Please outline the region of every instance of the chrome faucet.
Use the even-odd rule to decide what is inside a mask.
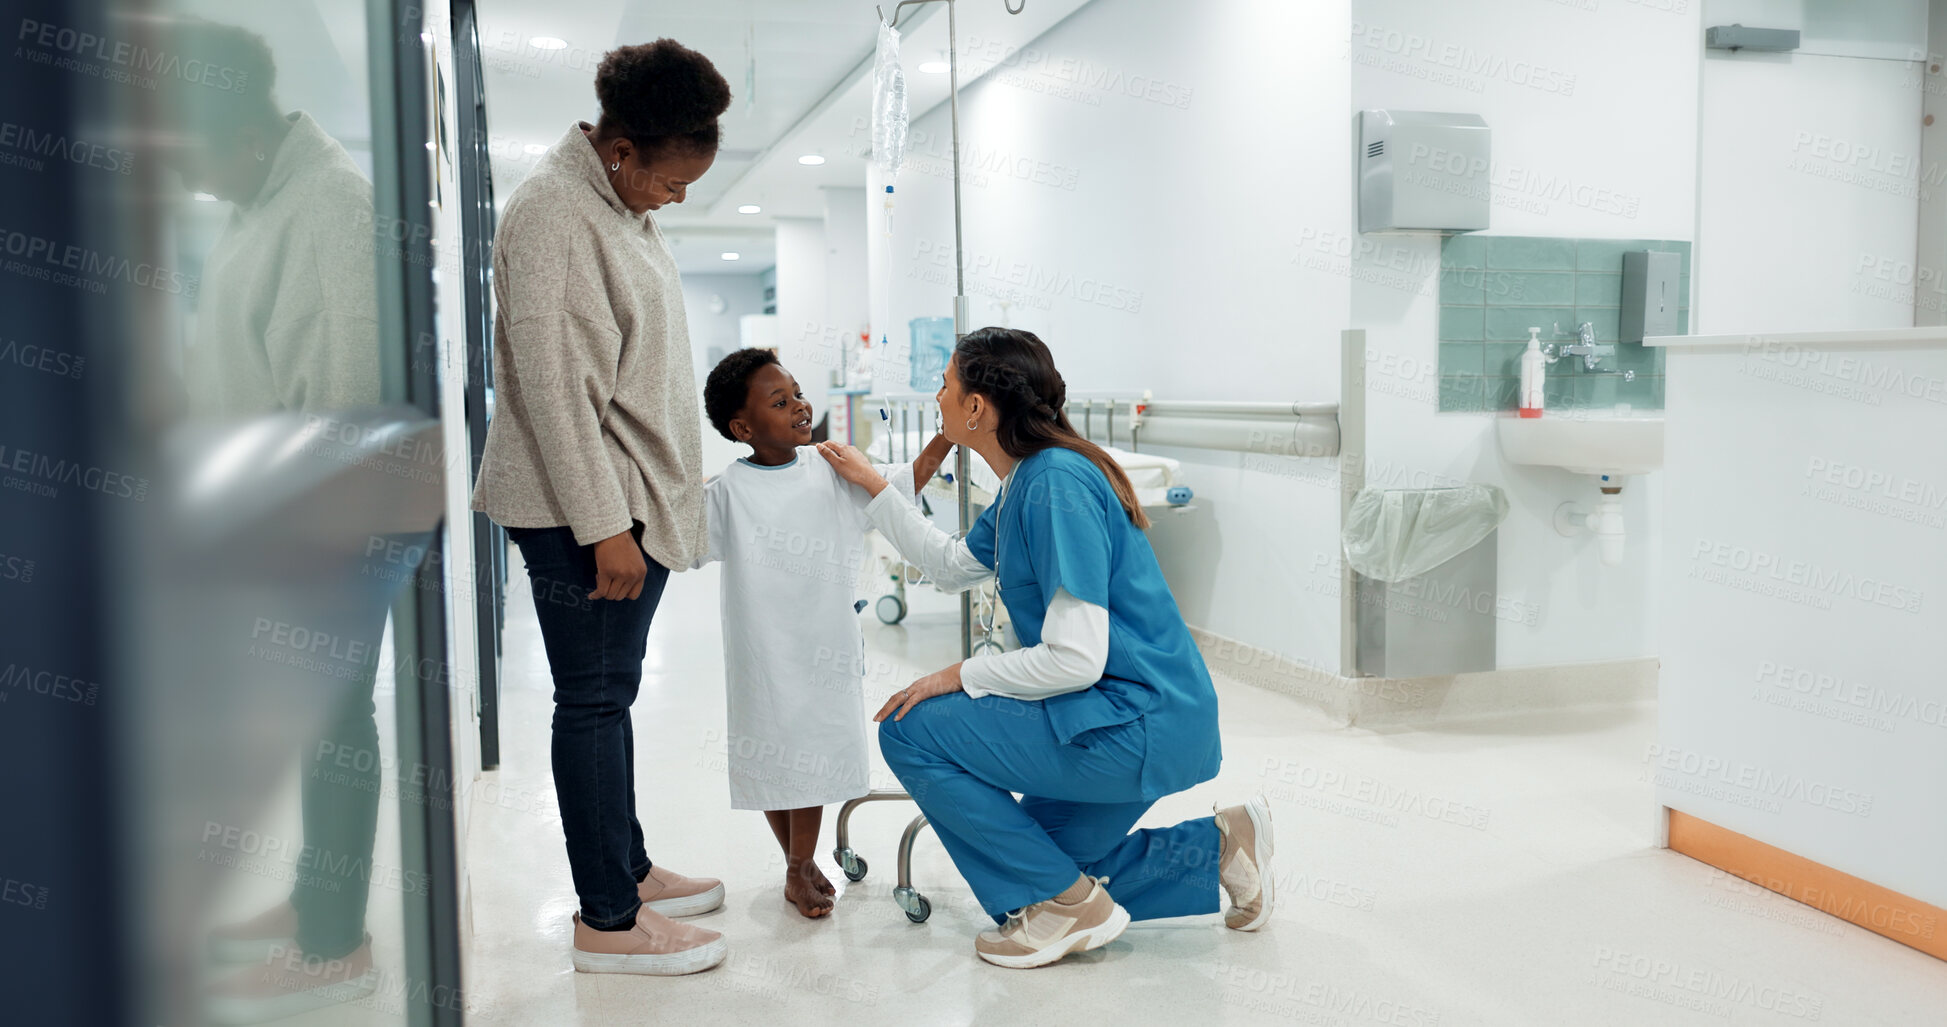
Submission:
[[[1625,382],[1633,380],[1634,372],[1629,370],[1598,369],[1597,365],[1601,357],[1614,354],[1614,344],[1597,344],[1592,322],[1584,321],[1577,326],[1574,333],[1563,332],[1558,322],[1554,326],[1554,334],[1560,336],[1573,334],[1578,341],[1567,345],[1551,343],[1543,348],[1545,358],[1550,365],[1567,356],[1582,356],[1585,373],[1604,374],[1620,374]]]

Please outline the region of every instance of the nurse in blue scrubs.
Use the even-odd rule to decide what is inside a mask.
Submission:
[[[1029,332],[991,327],[966,335],[956,349],[939,396],[946,438],[978,452],[1005,483],[963,541],[938,530],[910,502],[902,504],[856,448],[826,442],[820,449],[841,475],[873,495],[867,514],[905,556],[945,591],[961,591],[994,577],[1022,649],[972,657],[915,681],[879,710],[881,754],[926,816],[979,900],[1000,926],[976,938],[976,954],[994,965],[1031,968],[1109,943],[1133,920],[1213,913],[1224,907],[1227,925],[1246,932],[1260,927],[1272,913],[1271,818],[1262,796],[1171,827],[1130,830],[1157,799],[1213,778],[1220,764],[1217,702],[1211,679],[1142,530],[1148,523],[1125,474],[1104,451],[1075,432],[1064,414],[1065,385],[1045,344]]]

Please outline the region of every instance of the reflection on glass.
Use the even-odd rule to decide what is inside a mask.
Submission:
[[[195,1021],[255,1024],[314,1010],[331,1023],[401,1021],[408,1003],[401,907],[426,882],[405,868],[396,842],[398,752],[374,689],[392,670],[386,612],[411,574],[428,536],[390,513],[398,497],[416,486],[395,464],[438,460],[400,445],[379,406],[381,362],[369,138],[363,90],[345,69],[365,62],[320,43],[365,39],[357,5],[208,4],[159,22],[152,46],[200,74],[159,79],[148,137],[177,189],[166,201],[182,264],[200,268],[200,287],[180,305],[181,384],[136,383],[138,388],[179,390],[184,415],[160,442],[168,515],[153,531],[157,594],[143,598],[144,621],[165,691],[142,730],[148,758],[146,844],[156,854],[138,888],[175,897],[149,929],[155,1011]]]

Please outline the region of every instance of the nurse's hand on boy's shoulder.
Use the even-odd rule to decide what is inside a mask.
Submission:
[[[860,450],[853,446],[828,440],[818,444],[818,450],[842,478],[865,489],[868,493],[875,496],[889,484],[875,469],[873,465]]]
[[[960,675],[961,663],[957,662],[952,665],[918,679],[906,688],[892,695],[873,718],[874,722],[882,722],[890,712],[895,720],[900,720],[916,705],[925,699],[964,690]]]

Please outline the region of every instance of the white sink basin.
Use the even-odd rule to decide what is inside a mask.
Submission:
[[[1622,415],[1577,410],[1558,412],[1551,411],[1538,418],[1521,418],[1510,415],[1497,418],[1497,435],[1503,456],[1512,463],[1558,467],[1580,473],[1617,476],[1638,475],[1659,469],[1663,463],[1664,419],[1659,416]]]

